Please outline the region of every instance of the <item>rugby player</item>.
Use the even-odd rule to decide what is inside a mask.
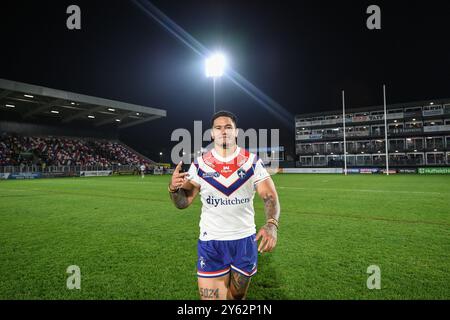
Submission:
[[[245,300],[251,279],[257,272],[258,253],[269,252],[273,250],[277,242],[277,235],[280,206],[275,186],[261,159],[236,144],[237,134],[236,117],[228,111],[220,111],[212,116],[212,137],[215,148],[195,159],[188,172],[181,172],[181,162],[176,166],[168,188],[171,199],[177,208],[182,209],[187,208],[200,193],[202,205],[198,246],[197,270],[199,291],[201,300]],[[255,214],[252,202],[256,191],[264,202],[266,222],[256,235]]]

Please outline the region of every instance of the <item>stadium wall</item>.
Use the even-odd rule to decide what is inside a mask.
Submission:
[[[418,174],[422,175],[427,174],[450,174],[450,167],[424,167],[414,168],[408,167],[410,168],[393,168],[389,169],[389,174]],[[288,173],[286,174],[296,173],[294,174],[302,173],[317,174],[315,173],[328,174],[344,174],[344,168],[322,168],[312,167],[310,168],[280,168],[276,173]],[[348,174],[386,174],[386,169],[381,167],[377,168],[371,167],[350,167],[346,169]]]

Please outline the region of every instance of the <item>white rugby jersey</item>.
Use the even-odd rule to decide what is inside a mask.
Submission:
[[[254,220],[254,213],[253,201],[256,184],[270,177],[261,159],[243,148],[237,147],[236,151],[230,156],[226,158],[221,157],[214,149],[199,157],[192,163],[188,172],[187,179],[200,185],[200,194],[202,205],[202,209],[200,221],[200,240],[235,240],[247,237],[257,232]]]

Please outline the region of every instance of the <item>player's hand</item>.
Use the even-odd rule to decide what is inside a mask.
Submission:
[[[171,180],[169,187],[172,190],[176,190],[180,188],[186,180],[186,175],[189,173],[185,172],[180,172],[182,163],[182,161],[180,161],[180,162],[175,169],[172,175]]]
[[[276,246],[277,240],[277,230],[276,226],[270,223],[267,223],[260,229],[256,237],[257,242],[260,238],[261,240],[260,244],[259,242],[258,250],[260,253],[267,252],[271,252],[274,248]]]

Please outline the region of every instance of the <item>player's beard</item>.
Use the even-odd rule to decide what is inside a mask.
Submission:
[[[227,139],[226,137],[222,137],[222,142],[221,147],[222,145],[223,150],[226,150],[230,148],[230,146],[228,142],[227,144]]]
[[[236,144],[232,142],[234,141],[227,141],[227,138],[222,138],[224,139],[220,142],[217,143],[222,147],[223,151],[224,150],[232,149],[234,146]]]
[[[222,144],[222,148],[225,150],[231,149],[235,146],[234,145],[233,141],[228,141],[230,142],[223,141]]]

